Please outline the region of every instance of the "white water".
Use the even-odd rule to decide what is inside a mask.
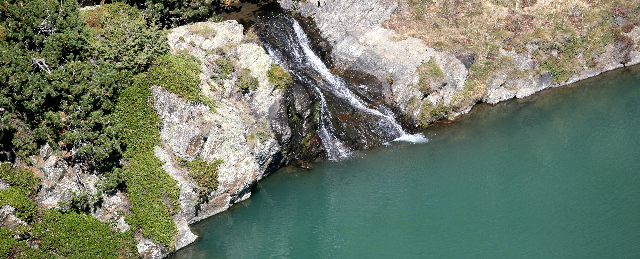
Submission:
[[[340,140],[332,123],[332,116],[328,108],[323,91],[328,93],[337,98],[344,101],[357,110],[362,112],[376,119],[377,126],[371,131],[379,136],[392,136],[396,137],[394,141],[402,141],[416,143],[424,143],[429,140],[420,134],[412,135],[406,133],[400,124],[396,122],[392,112],[384,106],[380,106],[375,109],[371,108],[360,98],[349,89],[347,83],[341,78],[333,74],[311,48],[308,37],[300,25],[295,19],[291,19],[293,28],[295,35],[287,39],[289,46],[297,46],[300,48],[295,47],[287,48],[288,55],[293,56],[292,64],[287,65],[284,57],[279,57],[271,46],[267,46],[267,50],[277,63],[284,67],[288,67],[290,71],[302,81],[308,81],[291,70],[291,67],[298,67],[302,65],[313,70],[322,79],[315,82],[306,82],[312,87],[318,98],[319,104],[319,136],[330,160],[339,160],[347,158],[351,155],[352,151],[344,142]]]

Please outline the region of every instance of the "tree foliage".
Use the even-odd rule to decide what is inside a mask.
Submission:
[[[36,151],[40,145],[47,143],[53,147],[72,151],[76,161],[83,161],[87,166],[112,167],[120,151],[119,142],[117,134],[119,130],[111,113],[115,105],[113,97],[117,95],[119,72],[108,64],[100,65],[90,62],[88,54],[91,53],[88,41],[91,35],[79,15],[77,3],[73,1],[60,2],[47,0],[45,1],[3,1],[0,5],[4,38],[0,43],[0,107],[4,112],[0,116],[0,130],[3,136],[10,136],[17,155],[24,159]]]
[[[143,10],[152,23],[158,23],[164,26],[171,27],[186,24],[186,23],[206,20],[211,18],[222,10],[238,0],[130,0],[126,2]]]
[[[168,45],[166,41],[166,33],[155,26],[148,26],[141,12],[137,9],[122,3],[106,4],[85,13],[86,21],[95,36],[91,38],[90,42],[93,49],[93,58],[111,64],[118,69],[125,69],[137,72],[145,70],[156,57],[167,53],[168,49]]]

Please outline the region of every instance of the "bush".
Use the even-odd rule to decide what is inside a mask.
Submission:
[[[154,62],[148,73],[148,83],[163,87],[164,89],[177,95],[189,101],[203,103],[209,106],[213,111],[215,110],[213,101],[209,98],[203,95],[200,91],[200,79],[199,75],[201,70],[197,63],[190,56],[178,56],[167,54],[157,58]]]
[[[124,182],[126,193],[132,205],[131,210],[133,214],[127,215],[126,220],[131,226],[134,231],[139,231],[145,236],[151,238],[157,243],[173,248],[173,240],[178,231],[171,216],[180,210],[178,201],[179,191],[176,181],[161,168],[164,163],[155,156],[154,146],[160,144],[160,121],[151,101],[152,94],[148,78],[143,75],[139,75],[134,80],[133,84],[124,89],[118,100],[117,111],[118,121],[125,127],[121,133],[125,148],[124,158],[127,162],[121,172],[121,178]]]
[[[0,130],[3,136],[11,139],[17,156],[27,161],[43,144],[49,143],[53,149],[77,150],[74,160],[85,162],[89,166],[96,166],[100,170],[111,167],[116,163],[119,152],[118,130],[110,115],[114,106],[113,99],[117,94],[119,73],[109,66],[97,66],[90,61],[91,48],[87,41],[91,36],[79,15],[77,3],[73,1],[60,2],[49,0],[41,1],[30,0],[17,2],[4,2],[0,7],[0,25],[3,36],[0,45],[0,110]]]
[[[36,202],[29,197],[32,192],[27,189],[23,187],[17,186],[13,186],[9,188],[4,190],[0,190],[0,200],[2,200],[4,204],[10,205],[17,210],[16,216],[23,220],[28,222],[32,220],[36,215],[37,211]]]
[[[40,241],[39,253],[52,257],[71,258],[133,258],[138,256],[132,233],[131,232],[121,233],[111,230],[109,225],[98,221],[97,219],[90,215],[73,212],[62,212],[55,210],[45,210],[43,213],[42,222],[33,224],[32,238]]]
[[[93,36],[90,41],[94,50],[93,57],[104,62],[110,63],[118,69],[125,69],[135,71],[140,71],[149,67],[154,58],[162,55],[168,53],[168,47],[166,35],[164,31],[160,30],[155,26],[147,26],[142,14],[138,9],[122,3],[115,3],[103,5],[99,8],[86,12],[84,16],[88,26],[92,28]]]
[[[24,170],[16,170],[13,168],[11,163],[5,162],[0,162],[0,178],[12,186],[22,187],[33,192],[37,191],[40,186],[40,179],[33,174],[33,172]]]
[[[200,187],[198,191],[199,197],[207,194],[214,190],[218,185],[218,166],[223,163],[223,159],[219,159],[210,164],[203,159],[199,158],[192,161],[182,160],[179,161],[179,165],[186,168],[189,172],[189,176],[194,179],[199,187]]]

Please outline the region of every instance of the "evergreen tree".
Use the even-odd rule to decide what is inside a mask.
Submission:
[[[119,88],[117,83],[121,73],[111,67],[108,63],[98,64],[90,59],[91,51],[89,41],[91,35],[79,13],[77,1],[29,0],[21,1],[5,0],[0,3],[0,111],[0,131],[4,142],[11,141],[10,145],[15,153],[24,160],[31,155],[43,144],[49,143],[54,149],[60,147],[64,150],[70,151],[75,161],[84,161],[84,165],[105,168],[113,167],[120,152],[118,136],[118,127],[112,114],[114,107],[114,98]]]

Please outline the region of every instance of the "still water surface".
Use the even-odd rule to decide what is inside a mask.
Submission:
[[[640,66],[632,69],[612,72],[567,88],[549,90],[527,99],[510,101],[493,106],[479,105],[470,114],[451,124],[435,126],[424,132],[430,141],[424,144],[394,143],[387,147],[357,153],[349,161],[317,163],[314,170],[282,169],[260,182],[250,199],[225,212],[194,225],[194,230],[202,239],[178,252],[171,258],[640,258]]]

